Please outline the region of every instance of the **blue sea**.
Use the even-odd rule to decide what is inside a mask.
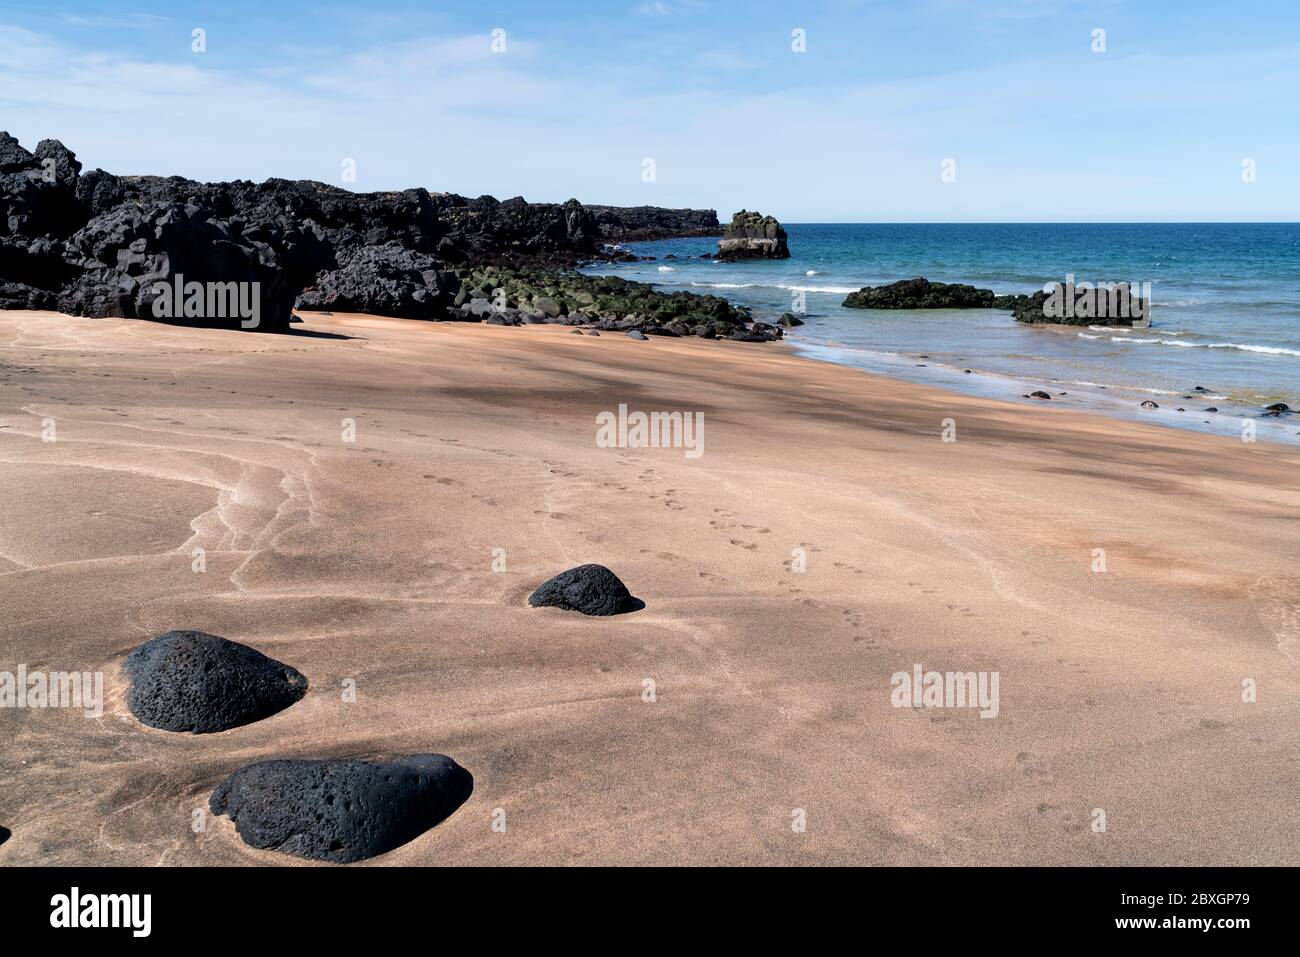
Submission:
[[[716,249],[716,238],[696,238],[625,244],[629,251],[654,261],[591,267],[586,271],[621,275],[671,289],[717,294],[751,309],[755,319],[770,320],[802,306],[805,325],[786,332],[792,347],[809,356],[919,382],[1021,402],[1025,393],[1042,389],[1054,395],[1053,403],[1158,423],[1240,436],[1243,418],[1253,420],[1260,440],[1300,441],[1300,415],[1260,418],[1262,407],[1278,401],[1300,409],[1300,224],[787,224],[791,259],[728,264],[697,258]],[[1078,281],[1151,283],[1152,325],[1147,329],[1028,326],[997,310],[847,310],[840,305],[849,291],[918,276],[940,281],[968,283],[1000,293],[1031,293],[1070,274]],[[1158,403],[1156,411],[1139,408],[1144,399]]]

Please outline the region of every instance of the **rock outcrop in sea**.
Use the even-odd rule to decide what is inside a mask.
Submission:
[[[865,287],[848,295],[842,305],[849,308],[897,309],[988,308],[1010,308],[1015,297],[999,297],[991,290],[977,288],[971,285],[933,282],[923,277],[919,277],[876,287]]]
[[[848,295],[842,305],[849,308],[909,310],[914,309],[951,309],[990,308],[1011,310],[1016,321],[1028,323],[1129,326],[1149,324],[1149,301],[1129,294],[1129,283],[1114,284],[1113,297],[1110,285],[1101,285],[1100,289],[1080,290],[1078,295],[1086,297],[1090,291],[1094,297],[1084,309],[1073,301],[1067,309],[1060,301],[1068,293],[1065,284],[1059,282],[1032,294],[1000,294],[970,285],[933,282],[921,276],[876,287],[865,287]]]
[[[138,647],[125,659],[124,670],[131,684],[126,698],[129,709],[144,725],[168,731],[204,734],[223,731],[266,718],[296,703],[305,695],[309,682],[300,672],[247,646],[205,632],[176,630],[162,634]]]
[[[0,135],[0,309],[50,309],[83,316],[136,318],[277,332],[289,330],[293,308],[367,312],[404,318],[484,321],[507,325],[556,320],[621,329],[667,330],[670,334],[753,339],[748,313],[715,297],[659,293],[647,285],[623,280],[617,288],[571,271],[583,261],[628,258],[606,244],[623,239],[716,233],[717,219],[713,210],[657,210],[651,207],[585,207],[574,198],[560,204],[428,192],[422,189],[361,194],[313,181],[200,183],[180,177],[118,176],[98,169],[85,172],[73,153],[56,140],[44,140],[31,153],[5,132]],[[495,285],[483,290],[489,268]]]
[[[746,210],[742,210],[734,214],[719,243],[718,260],[729,261],[748,259],[780,259],[789,258],[787,234],[775,218]]]
[[[637,610],[644,605],[632,596],[622,581],[606,567],[598,564],[586,564],[566,570],[541,584],[528,599],[530,605],[537,607],[548,606],[577,611],[589,616],[608,616]]]
[[[208,802],[212,814],[229,816],[242,840],[250,846],[312,860],[348,863],[373,857],[403,845],[446,819],[468,799],[474,787],[471,774],[449,757],[439,754],[419,754],[381,763],[361,760],[269,760],[239,768],[214,790]]]

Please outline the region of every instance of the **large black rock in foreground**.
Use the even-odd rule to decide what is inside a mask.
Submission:
[[[141,645],[127,657],[123,666],[131,684],[127,699],[128,707],[143,724],[168,731],[212,733],[244,725],[277,713],[300,700],[307,691],[308,680],[295,669],[244,645],[198,631],[170,631]]]
[[[245,843],[257,849],[270,849],[312,860],[348,863],[376,856],[410,841],[451,815],[473,791],[473,776],[449,757],[438,754],[420,754],[381,763],[358,760],[275,760],[256,763],[237,770],[215,789],[208,804],[213,814],[229,816]]]
[[[540,585],[529,598],[529,604],[535,607],[550,606],[577,611],[590,616],[607,616],[637,610],[645,605],[632,596],[620,579],[606,567],[596,564],[585,564],[562,572]]]
[[[12,832],[7,828],[0,826],[0,844],[5,843],[10,837]]]
[[[719,243],[718,259],[728,261],[743,259],[776,259],[789,258],[786,232],[775,218],[746,210],[742,210],[734,214]]]

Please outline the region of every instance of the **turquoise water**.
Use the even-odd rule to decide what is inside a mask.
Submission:
[[[788,224],[790,260],[726,264],[697,257],[716,248],[715,238],[678,239],[626,245],[633,253],[658,257],[654,261],[589,268],[676,289],[718,294],[751,309],[756,319],[772,319],[803,304],[805,325],[786,333],[794,348],[814,357],[921,382],[1019,401],[1024,393],[1045,388],[1062,404],[1149,421],[1228,434],[1240,434],[1242,418],[1255,419],[1259,438],[1293,441],[1300,437],[1300,416],[1258,419],[1260,408],[1278,400],[1300,409],[1300,224]],[[1077,280],[1150,282],[1153,308],[1151,329],[1101,329],[1025,326],[998,310],[889,311],[844,309],[840,304],[849,291],[922,275],[932,280],[969,283],[1001,293],[1030,292],[1073,273]],[[1158,402],[1159,411],[1140,410],[1143,399]]]

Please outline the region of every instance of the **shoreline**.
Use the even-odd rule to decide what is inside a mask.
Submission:
[[[840,301],[863,283],[878,287],[915,273],[937,274],[942,281],[988,287],[1000,296],[1037,288],[1024,273],[1036,273],[1044,260],[1022,249],[1019,266],[1007,266],[1001,253],[983,261],[976,252],[946,254],[923,247],[913,262],[892,250],[925,235],[864,232],[858,224],[841,224],[829,233],[824,225],[790,223],[792,260],[728,268],[695,261],[702,246],[685,239],[633,244],[628,249],[648,259],[640,263],[593,265],[583,271],[645,281],[664,291],[679,289],[720,295],[767,323],[791,308],[791,297],[807,296],[802,326],[785,330],[790,342],[808,355],[900,379],[1019,402],[1040,389],[1049,392],[1052,400],[1125,421],[1153,421],[1167,428],[1239,437],[1251,428],[1257,438],[1288,445],[1300,444],[1300,417],[1263,415],[1264,408],[1278,401],[1296,408],[1295,373],[1288,348],[1278,344],[1276,324],[1255,336],[1226,319],[1204,327],[1206,313],[1215,311],[1213,294],[1184,290],[1182,273],[1168,277],[1168,301],[1158,300],[1154,326],[1142,329],[1019,323],[1001,310],[847,310]],[[968,237],[959,231],[950,238],[958,245]],[[989,239],[994,246],[1009,239],[1000,234]],[[1255,297],[1269,298],[1267,281]],[[1219,311],[1233,316],[1230,300]],[[1144,401],[1156,402],[1158,409],[1141,407]],[[942,254],[942,263],[925,258]]]
[[[286,336],[0,312],[0,476],[12,491],[0,552],[0,596],[12,612],[0,629],[14,662],[106,673],[104,716],[0,714],[11,739],[0,768],[16,784],[0,798],[6,864],[311,864],[244,845],[224,817],[192,831],[192,812],[233,769],[256,760],[445,752],[474,775],[474,793],[446,822],[368,864],[1289,864],[1300,828],[1294,699],[1300,692],[1294,534],[1300,455],[1288,448],[963,395],[740,342],[577,334],[548,324],[513,328],[314,313]],[[261,722],[197,737],[142,728],[125,709],[121,658],[140,642],[174,627],[197,628],[248,644],[303,673],[311,684],[303,700]],[[608,620],[527,606],[532,588],[560,570],[589,560],[610,566],[646,607]],[[891,676],[915,668],[999,674],[998,714],[891,705]],[[705,450],[600,447],[596,415],[619,407],[701,412]],[[1258,702],[1241,700],[1243,677],[1259,684]],[[791,832],[792,808],[806,811],[807,832]],[[489,826],[498,807],[512,823],[504,835]],[[206,573],[192,571],[193,548],[206,548]],[[58,441],[41,441],[43,419],[57,422]]]

